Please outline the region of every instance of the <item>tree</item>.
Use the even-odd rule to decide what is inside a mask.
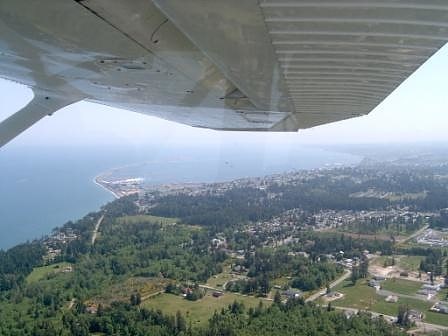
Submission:
[[[260,280],[259,284],[260,290],[260,292],[265,295],[266,294],[270,291],[271,286],[270,285],[269,279],[267,275],[263,274],[263,275]]]
[[[176,314],[176,329],[178,333],[181,332],[186,331],[187,327],[186,321],[184,317],[183,316],[180,311],[177,311]]]
[[[403,327],[408,327],[410,326],[409,313],[409,307],[407,306],[401,305],[398,307],[397,324]]]
[[[278,290],[275,292],[274,299],[274,303],[278,305],[282,304],[281,303],[281,296],[279,291]]]
[[[130,299],[130,301],[131,305],[136,306],[140,304],[141,302],[141,296],[139,292],[138,292],[131,294]]]
[[[448,287],[448,260],[447,258],[445,267],[446,269],[445,279],[444,283],[445,281],[445,286]]]
[[[354,267],[352,268],[351,277],[351,281],[353,285],[355,285],[357,280],[359,279],[359,271],[358,267]]]
[[[360,263],[359,270],[359,277],[362,278],[366,278],[368,274],[368,269],[369,263],[368,259],[364,257],[361,261]]]

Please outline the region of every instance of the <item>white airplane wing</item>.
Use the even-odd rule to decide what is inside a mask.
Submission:
[[[28,106],[0,123],[0,147],[43,117],[77,101],[84,100],[147,114],[197,127],[227,130],[292,131],[367,114],[448,41],[448,0],[436,0],[182,0],[1,0],[0,5],[0,77],[26,84],[33,89],[35,96]]]

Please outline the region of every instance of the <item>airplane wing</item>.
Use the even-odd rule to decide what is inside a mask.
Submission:
[[[448,1],[442,0],[225,0],[1,0],[0,5],[0,77],[23,83],[33,89],[34,99],[23,109],[0,123],[0,147],[45,116],[75,102],[84,100],[138,112],[193,126],[223,130],[274,131],[292,131],[368,114],[420,66],[448,41]]]

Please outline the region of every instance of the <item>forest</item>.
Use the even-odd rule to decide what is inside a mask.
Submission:
[[[448,168],[444,166],[436,168],[407,169],[385,168],[344,168],[321,171],[303,179],[299,173],[296,180],[290,181],[286,184],[272,183],[262,189],[249,185],[244,184],[219,193],[214,192],[212,186],[209,192],[194,196],[180,193],[175,195],[159,196],[155,193],[155,200],[151,204],[150,213],[159,216],[180,218],[183,222],[207,226],[218,231],[243,223],[269,219],[289,209],[299,208],[311,213],[317,213],[323,209],[340,210],[382,210],[392,207],[405,207],[418,211],[438,211],[448,207],[448,185],[445,180],[435,178],[435,172],[448,173]],[[404,196],[395,198],[365,196],[361,197],[353,197],[353,195],[367,190],[375,190],[382,193],[393,193]],[[423,194],[422,198],[405,195]],[[412,226],[404,229],[413,230]],[[384,223],[381,225],[393,225]]]
[[[391,170],[385,172],[363,169],[342,168],[335,171],[323,171],[311,178],[298,178],[290,184],[272,184],[263,189],[252,187],[237,187],[218,194],[213,192],[195,196],[181,194],[157,197],[151,206],[137,206],[137,195],[120,198],[74,222],[68,222],[44,238],[19,245],[0,254],[0,335],[7,335],[199,335],[401,335],[401,330],[364,312],[348,318],[342,312],[293,299],[283,300],[276,295],[272,304],[262,300],[256,309],[237,302],[215,312],[209,320],[200,325],[191,325],[182,313],[166,314],[160,310],[147,308],[142,304],[143,296],[132,284],[157,279],[160,293],[180,297],[186,288],[185,300],[200,302],[207,290],[199,286],[229,267],[239,266],[245,273],[224,284],[222,289],[251,296],[254,300],[263,299],[273,290],[276,279],[284,279],[281,291],[291,287],[301,291],[309,291],[324,287],[342,274],[343,268],[336,262],[342,258],[354,258],[360,261],[351,276],[353,283],[367,275],[368,262],[364,256],[367,251],[381,251],[383,255],[403,254],[424,256],[419,266],[421,271],[443,274],[446,254],[440,250],[412,245],[398,245],[391,239],[366,239],[337,232],[324,232],[309,230],[296,230],[289,245],[265,244],[268,240],[283,238],[287,233],[282,229],[263,232],[257,235],[247,228],[255,222],[276,216],[286,210],[300,206],[305,212],[316,213],[323,209],[382,209],[392,206],[406,206],[411,209],[440,211],[427,224],[442,229],[448,221],[448,213],[443,209],[448,201],[447,186],[434,180],[429,170]],[[425,193],[425,198],[400,198],[352,197],[353,194],[370,188],[399,193]],[[103,218],[97,240],[92,244],[92,233],[100,218]],[[415,222],[402,227],[403,231],[418,229],[423,223]],[[373,231],[384,223],[371,222],[366,224],[366,230]],[[223,248],[210,243],[218,237],[226,243]],[[242,250],[238,258],[231,256]],[[92,302],[97,302],[92,312]]]

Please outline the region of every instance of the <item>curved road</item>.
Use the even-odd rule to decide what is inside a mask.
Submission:
[[[344,274],[340,277],[334,281],[329,285],[330,288],[334,288],[335,287],[345,280],[351,275],[351,271],[350,270],[346,270]],[[326,288],[321,288],[320,290],[309,297],[305,300],[305,302],[309,302],[313,301],[326,294]]]

